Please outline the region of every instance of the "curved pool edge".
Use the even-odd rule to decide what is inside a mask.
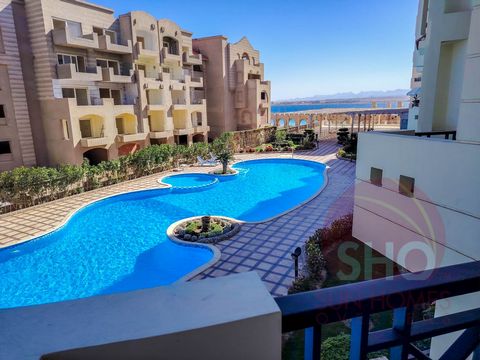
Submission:
[[[186,221],[192,220],[198,218],[198,216],[192,216],[194,217],[185,218],[177,221],[173,223],[167,228],[166,233],[169,240],[182,246],[186,246],[204,248],[208,249],[213,252],[213,257],[209,261],[186,274],[172,283],[173,284],[187,281],[198,275],[206,270],[212,266],[220,260],[221,256],[221,252],[216,246],[209,244],[186,242],[188,241],[181,240],[174,236],[174,229],[180,224]]]
[[[248,162],[260,161],[265,160],[290,160],[306,162],[312,163],[317,165],[321,164],[325,166],[325,168],[322,174],[324,181],[322,185],[315,194],[314,194],[309,198],[293,207],[281,213],[267,219],[259,221],[244,221],[236,219],[231,219],[243,224],[261,224],[272,221],[293,211],[305,205],[313,200],[321,194],[328,184],[329,180],[328,175],[328,171],[332,168],[325,163],[311,160],[300,159],[288,158],[263,158],[261,159],[252,159],[235,162],[232,166],[243,163]]]
[[[157,184],[158,183],[166,188],[170,188],[174,190],[182,190],[187,191],[200,190],[204,190],[209,187],[213,186],[219,182],[219,180],[216,175],[208,173],[185,172],[187,173],[178,173],[174,174],[166,175],[157,180]],[[211,178],[214,179],[209,183],[201,185],[191,186],[175,186],[163,181],[166,179],[176,177],[188,176],[192,175]]]
[[[115,194],[107,195],[98,199],[89,201],[78,208],[68,213],[59,225],[38,235],[32,236],[12,245],[0,248],[0,251],[13,248],[31,241],[38,240],[45,236],[60,230],[69,222],[74,215],[90,206],[101,202],[111,198],[119,197],[123,195],[145,192],[158,191],[164,190],[169,191],[174,187],[167,183],[163,183],[161,180],[169,176],[192,174],[205,174],[216,178],[218,175],[190,172],[191,173],[165,175],[156,182],[163,187],[154,187],[130,191],[123,191]],[[281,160],[306,162],[318,165],[320,164],[326,166],[322,174],[324,181],[318,191],[309,198],[290,209],[274,216],[257,222],[247,221],[227,217],[223,215],[218,216],[243,224],[260,224],[268,222],[285,215],[305,205],[320,195],[328,184],[328,172],[330,168],[328,165],[322,162],[310,160],[289,158],[263,158],[259,159],[252,159],[237,161],[231,165],[234,166],[242,163],[258,161]],[[200,247],[212,251],[213,255],[212,259],[173,282],[171,284],[187,281],[208,269],[220,260],[221,252],[216,246],[208,244],[194,244],[176,239],[172,239],[171,234],[168,233],[171,227],[173,233],[173,225],[187,220],[191,218],[186,218],[176,221],[167,228],[167,236],[169,240],[181,246]],[[222,175],[228,177],[238,176],[240,173],[237,169],[235,174]],[[195,218],[203,215],[199,215],[194,217]]]

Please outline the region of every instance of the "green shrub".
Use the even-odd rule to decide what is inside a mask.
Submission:
[[[350,335],[343,333],[335,336],[329,337],[322,342],[321,349],[321,360],[348,360],[350,357],[349,350],[350,352]],[[388,356],[388,349],[383,351],[379,351],[373,352],[368,354],[368,359],[373,359],[378,358],[384,356]]]
[[[142,176],[169,169],[182,162],[191,164],[196,161],[197,156],[207,156],[213,149],[206,143],[197,143],[189,147],[181,145],[172,145],[166,144],[149,146],[134,153],[115,160],[105,161],[97,165],[90,165],[89,161],[85,159],[82,165],[62,165],[56,168],[36,167],[20,167],[13,170],[0,173],[0,201],[13,205],[13,210],[49,201],[81,192],[120,182],[128,179]]]
[[[287,130],[285,129],[281,129],[283,130],[277,130],[275,133],[275,142],[284,142],[286,139],[287,134]]]

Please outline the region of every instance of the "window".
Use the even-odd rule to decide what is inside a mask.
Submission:
[[[370,182],[374,185],[378,186],[382,186],[382,184],[383,170],[378,168],[372,167],[371,166],[370,177]]]
[[[113,68],[113,71],[114,75],[119,75],[120,71],[120,66],[118,61],[113,60],[101,59],[97,59],[96,63],[97,65],[98,66],[102,68]]]
[[[4,44],[2,30],[1,26],[0,28],[0,53],[5,53]]]
[[[261,92],[261,100],[267,100],[267,93],[265,92]]]
[[[116,123],[117,133],[120,134],[125,134],[124,118],[116,118]]]
[[[0,155],[5,154],[11,154],[11,150],[10,143],[9,141],[0,141]]]
[[[93,32],[100,36],[104,34],[104,30],[101,28],[97,27],[93,27]]]
[[[145,39],[146,38],[142,37],[137,36],[137,43],[140,43],[140,47],[141,49],[145,49]]]
[[[243,60],[249,61],[249,55],[247,53],[243,53],[242,57],[242,61]]]
[[[112,97],[110,95],[110,89],[106,88],[100,88],[99,90],[100,96],[100,98],[108,98]]]
[[[75,98],[75,89],[69,88],[62,88],[62,97],[65,98]]]
[[[400,195],[401,194],[409,197],[413,197],[414,193],[414,187],[415,179],[411,177],[400,175],[399,188]]]
[[[57,60],[58,64],[62,65],[63,64],[71,64],[71,63],[75,64],[76,71],[79,72],[85,72],[86,70],[85,62],[85,58],[82,56],[63,54],[57,54]]]
[[[65,98],[76,98],[77,100],[77,105],[88,105],[88,94],[87,89],[83,89],[79,88],[76,89],[72,88],[62,88],[62,97]]]
[[[83,119],[79,121],[80,125],[80,129],[82,138],[91,138],[92,136],[92,132],[90,119]]]
[[[61,119],[61,123],[62,129],[64,140],[69,140],[70,138],[68,126],[68,124],[67,120],[63,119]]]
[[[5,112],[5,107],[4,105],[0,105],[0,119],[3,118],[5,118],[6,117]]]
[[[177,55],[179,54],[178,43],[174,38],[168,37],[164,37],[163,40],[163,47],[168,49],[168,53],[171,54]]]

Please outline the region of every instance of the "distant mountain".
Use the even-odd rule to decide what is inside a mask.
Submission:
[[[366,99],[389,98],[406,98],[406,94],[410,89],[395,89],[397,90],[377,91],[364,91],[356,93],[352,92],[339,93],[335,94],[327,95],[317,95],[310,97],[289,99],[283,100],[275,101],[275,103],[280,103],[309,102],[327,101],[334,100],[357,99]]]

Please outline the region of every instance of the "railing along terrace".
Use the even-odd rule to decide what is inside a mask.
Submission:
[[[447,141],[450,137],[450,135],[452,136],[452,140],[456,140],[456,131],[432,131],[430,132],[417,132],[416,131],[415,136],[422,137],[427,136],[425,137],[429,138],[432,136],[444,136]]]
[[[367,354],[374,351],[390,349],[390,360],[405,360],[411,356],[418,359],[429,359],[413,342],[461,330],[465,330],[447,350],[440,359],[465,359],[473,352],[480,356],[480,308],[420,321],[412,321],[413,309],[415,305],[428,304],[438,300],[480,291],[480,261],[450,266],[422,272],[403,274],[391,277],[324,289],[276,298],[276,301],[282,312],[282,333],[305,329],[305,359],[321,359],[321,335],[322,325],[351,319],[350,360],[367,359]],[[369,332],[370,317],[372,314],[393,310],[393,326],[388,329]]]

